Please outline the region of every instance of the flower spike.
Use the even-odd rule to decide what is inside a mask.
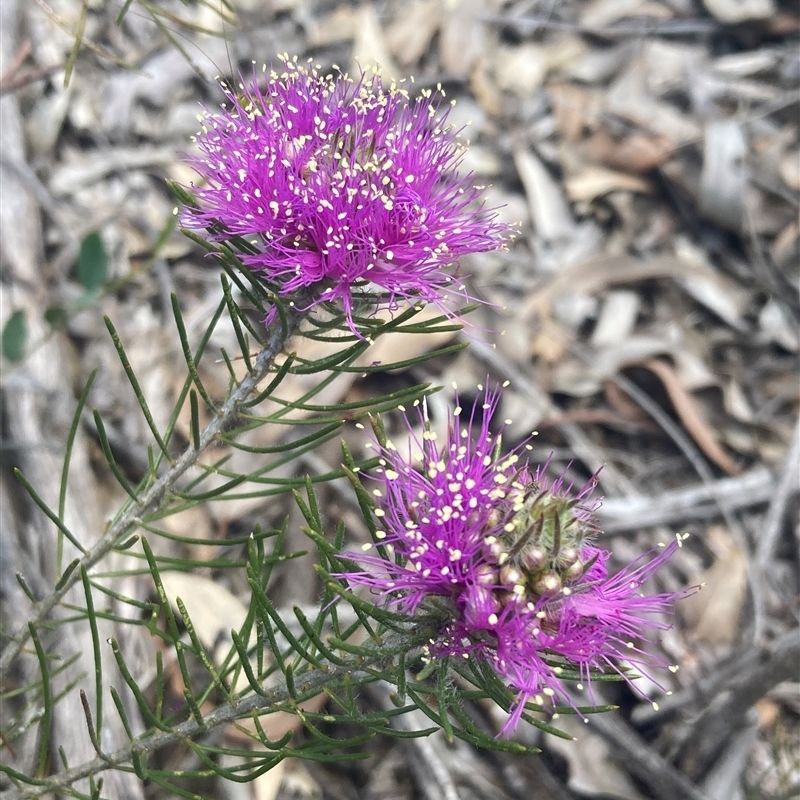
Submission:
[[[494,213],[479,206],[480,191],[469,177],[457,173],[465,149],[439,109],[439,99],[427,90],[416,101],[394,83],[387,87],[378,73],[365,70],[357,80],[345,74],[326,74],[285,59],[281,71],[254,77],[237,92],[223,85],[229,103],[202,116],[202,131],[195,137],[200,153],[187,159],[203,182],[193,189],[198,206],[185,208],[180,219],[185,228],[205,230],[215,242],[244,238],[253,252],[241,253],[242,263],[271,283],[281,296],[305,309],[326,301],[339,301],[354,332],[353,316],[358,298],[369,298],[368,308],[383,300],[393,309],[402,300],[431,302],[452,316],[444,301],[453,292],[467,298],[464,286],[449,270],[465,254],[502,248],[509,230],[496,221]]]
[[[388,443],[382,449],[381,545],[391,545],[392,561],[376,555],[357,556],[364,569],[343,575],[351,585],[370,587],[383,603],[410,615],[439,615],[438,633],[427,646],[427,659],[472,656],[487,662],[517,695],[503,734],[514,730],[527,702],[575,705],[560,676],[567,669],[580,674],[593,700],[591,680],[596,672],[614,673],[631,683],[623,663],[643,672],[669,666],[637,643],[666,628],[673,602],[691,591],[643,596],[640,588],[676,551],[679,541],[645,555],[612,576],[607,569],[610,552],[597,546],[598,526],[594,514],[601,501],[592,498],[596,475],[577,491],[561,477],[551,481],[546,474],[548,464],[532,470],[520,461],[519,448],[504,456],[501,451],[502,432],[493,435],[490,425],[500,399],[498,391],[485,391],[482,419],[452,413],[445,441],[439,442],[423,419],[424,433],[414,444],[424,457],[420,467]],[[443,603],[450,613],[441,616]]]

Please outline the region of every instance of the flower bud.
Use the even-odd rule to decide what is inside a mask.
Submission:
[[[506,563],[502,567],[499,574],[500,576],[500,583],[504,586],[514,586],[523,583],[524,579],[524,575],[517,567],[510,563]]]
[[[463,615],[465,622],[476,630],[489,630],[497,624],[497,615],[501,610],[501,604],[490,589],[484,586],[474,585],[468,587],[462,595],[464,604]]]
[[[496,571],[490,564],[480,564],[475,569],[476,582],[478,586],[487,587],[491,588],[495,586],[500,582]]]
[[[574,547],[566,547],[561,550],[558,560],[560,566],[569,567],[579,561],[580,555],[578,548]]]
[[[534,579],[532,586],[533,590],[540,596],[547,597],[556,595],[562,589],[562,581],[560,576],[555,571],[549,571],[541,574]]]
[[[582,577],[586,570],[587,565],[582,560],[578,559],[577,561],[569,565],[565,571],[565,577],[572,579],[577,579]]]
[[[503,544],[492,536],[484,542],[483,550],[483,554],[487,561],[495,563],[500,563],[504,555],[506,555],[506,550]]]
[[[531,573],[537,572],[545,566],[548,560],[547,555],[542,548],[535,546],[523,551],[519,560],[522,567],[526,572]]]

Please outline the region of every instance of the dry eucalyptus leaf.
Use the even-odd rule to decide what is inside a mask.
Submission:
[[[694,120],[669,103],[655,98],[651,88],[647,82],[647,70],[648,64],[646,56],[641,56],[631,62],[627,70],[618,77],[609,89],[607,95],[607,111],[636,123],[642,128],[677,144],[681,144],[697,140],[700,135],[700,127]]]
[[[567,195],[572,202],[585,201],[590,201],[614,191],[622,190],[642,194],[648,194],[652,189],[647,181],[635,176],[591,165],[587,165],[576,174],[570,176],[564,182]]]
[[[547,72],[564,72],[570,69],[575,62],[581,59],[589,52],[589,48],[582,37],[569,33],[562,33],[555,36],[542,45],[542,52]]]
[[[795,150],[786,155],[781,161],[780,166],[780,171],[781,177],[787,186],[795,191],[800,191],[800,150]]]
[[[483,17],[492,10],[497,3],[484,0],[452,0],[446,4],[447,13],[442,23],[439,40],[439,54],[443,70],[447,73],[461,79],[467,78],[480,57],[487,52],[485,38],[487,34]]]
[[[743,317],[750,299],[750,295],[730,279],[713,268],[704,249],[700,248],[684,236],[677,236],[674,241],[676,256],[690,268],[678,278],[678,283],[697,301],[716,314],[733,328],[742,331],[747,330]]]
[[[429,49],[433,38],[442,22],[444,11],[443,0],[417,0],[404,8],[387,27],[385,39],[391,52],[399,64],[405,67],[417,63]]]
[[[708,458],[730,475],[740,474],[741,468],[722,447],[715,430],[707,421],[700,405],[681,383],[677,374],[672,366],[661,360],[651,360],[642,365],[653,373],[660,379],[677,415],[698,446]]]
[[[699,209],[703,216],[729,230],[739,231],[743,216],[743,205],[744,191],[749,176],[746,164],[747,144],[739,123],[732,119],[708,124],[705,131],[703,165],[700,182]]]
[[[761,310],[758,319],[761,334],[790,352],[800,352],[800,335],[797,330],[797,326],[792,323],[782,304],[778,303],[774,298],[770,298]]]
[[[745,22],[749,20],[768,19],[775,15],[776,9],[772,0],[703,0],[703,3],[710,13],[721,22],[728,24],[735,24]]]
[[[514,154],[514,160],[527,197],[530,214],[537,234],[547,242],[556,242],[570,238],[575,232],[575,223],[568,205],[557,182],[535,154],[528,150],[517,150]]]
[[[602,28],[627,17],[641,15],[641,6],[654,6],[655,4],[646,2],[646,0],[592,0],[582,8],[580,17],[582,24],[589,27]],[[669,14],[668,10],[664,9],[665,13]]]
[[[596,348],[609,347],[620,344],[630,336],[633,332],[641,304],[639,293],[626,290],[616,290],[608,293],[603,302],[600,314],[591,338],[592,346]]]
[[[675,145],[673,141],[664,136],[643,131],[636,131],[621,137],[613,135],[606,125],[600,125],[584,144],[583,151],[589,158],[609,167],[633,174],[640,174],[648,172],[673,156],[675,152]]]
[[[482,110],[488,116],[500,116],[503,110],[502,95],[500,90],[496,83],[495,75],[491,69],[487,58],[481,57],[476,61],[470,77],[470,89]]]
[[[403,78],[404,74],[394,61],[385,40],[382,28],[374,6],[367,4],[360,7],[356,22],[356,36],[353,46],[354,73],[358,74],[360,69],[369,66],[377,66],[386,80],[399,80]]]
[[[512,92],[522,98],[529,96],[543,84],[547,71],[547,66],[542,48],[533,44],[527,43],[517,47],[498,47],[494,53],[494,69],[498,85],[501,89]]]
[[[746,424],[751,424],[755,422],[755,413],[753,407],[748,399],[740,382],[734,379],[729,379],[723,386],[723,404],[726,411],[733,419]]]
[[[354,39],[359,26],[361,11],[355,6],[343,5],[338,7],[329,14],[320,18],[313,17],[309,23],[308,31],[309,43],[316,47],[330,46],[335,43]]]
[[[325,793],[322,787],[314,777],[301,759],[291,759],[280,763],[286,764],[283,785],[287,793],[298,800],[323,800]]]
[[[275,800],[278,796],[286,776],[286,770],[289,760],[283,760],[266,772],[258,776],[251,782],[252,792],[252,800]]]
[[[568,142],[576,142],[580,140],[587,129],[592,129],[598,122],[601,116],[603,103],[602,95],[598,92],[567,83],[549,85],[547,90],[550,96],[559,130]]]
[[[707,540],[716,554],[715,563],[697,578],[703,586],[703,590],[687,598],[677,607],[685,622],[688,638],[695,642],[704,644],[714,649],[733,645],[739,634],[739,621],[747,595],[747,575],[746,556],[736,544],[726,529],[718,524],[708,527]]]

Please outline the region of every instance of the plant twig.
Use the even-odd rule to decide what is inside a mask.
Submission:
[[[202,717],[202,722],[191,718],[178,725],[172,730],[153,734],[149,731],[109,754],[104,755],[46,779],[39,784],[14,791],[4,796],[4,800],[29,800],[59,792],[80,780],[129,763],[135,756],[146,762],[147,756],[165,747],[206,734],[211,730],[235,720],[250,716],[256,711],[262,711],[291,703],[294,698],[284,686],[260,694],[253,694],[219,707]],[[334,685],[341,681],[368,678],[368,668],[375,665],[382,659],[377,656],[371,660],[360,657],[342,667],[330,667],[326,670],[312,669],[296,680],[296,696],[316,694],[325,687]]]
[[[0,656],[0,673],[5,672],[22,651],[30,637],[28,622],[37,627],[48,616],[78,580],[82,569],[88,571],[106,556],[135,525],[140,517],[151,510],[160,502],[164,495],[186,471],[195,465],[206,448],[228,427],[239,411],[241,406],[252,394],[267,374],[276,356],[281,352],[298,325],[299,313],[290,308],[287,312],[287,325],[285,330],[277,320],[268,338],[268,343],[255,360],[253,371],[244,378],[220,408],[217,415],[202,431],[198,445],[190,444],[170,469],[150,486],[142,495],[138,503],[131,503],[119,517],[105,532],[81,560],[79,566],[64,584],[40,601],[30,619],[9,637],[10,641]]]

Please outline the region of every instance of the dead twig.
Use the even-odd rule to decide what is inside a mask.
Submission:
[[[641,705],[633,711],[632,719],[638,725],[664,724],[690,708],[706,708],[721,694],[730,692],[732,706],[742,708],[741,714],[776,685],[795,676],[800,650],[800,629],[795,629],[757,649],[747,647],[717,667],[715,671],[707,676],[691,683],[687,688],[661,699],[657,710],[649,705]],[[729,728],[721,728],[724,733]]]
[[[663,492],[659,494],[626,498],[607,498],[597,512],[603,530],[608,533],[625,533],[648,527],[690,520],[702,520],[718,517],[720,513],[718,500],[722,500],[733,511],[767,503],[775,494],[775,477],[767,467],[760,466],[738,476],[718,479],[712,482]]]
[[[749,652],[743,657],[737,670],[732,671],[727,681],[721,681],[713,690],[712,700],[705,708],[699,719],[692,724],[689,737],[684,746],[684,768],[687,773],[699,777],[709,768],[725,745],[732,731],[740,728],[750,708],[773,687],[796,676],[798,662],[800,658],[800,629],[793,629],[765,647]]]
[[[652,797],[658,800],[674,800],[679,797],[685,800],[708,800],[708,796],[659,754],[632,728],[618,715],[610,713],[592,715],[589,724],[618,750],[625,756],[624,760],[631,773],[647,784],[652,793]]]
[[[758,565],[763,569],[768,565],[771,560],[781,532],[787,505],[791,496],[798,492],[798,472],[800,472],[800,416],[795,427],[790,447],[785,460],[780,470],[778,483],[771,494],[772,498],[759,535],[756,556]]]

